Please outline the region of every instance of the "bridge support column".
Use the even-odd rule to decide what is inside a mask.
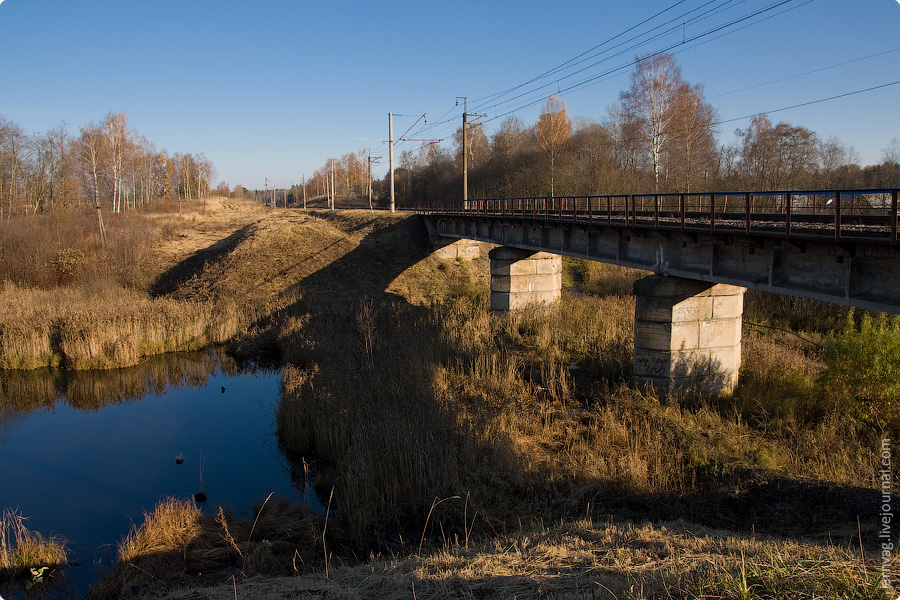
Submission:
[[[741,361],[741,349],[743,298],[746,288],[724,284],[715,284],[676,277],[654,275],[638,280],[633,287],[636,298],[634,344],[634,378],[637,384],[664,390],[692,388],[714,393],[731,393],[736,385]]]
[[[506,311],[519,309],[533,303],[551,303],[560,299],[562,286],[562,256],[554,254],[506,247],[499,247],[490,251],[489,256],[491,260],[491,308],[496,311]]]

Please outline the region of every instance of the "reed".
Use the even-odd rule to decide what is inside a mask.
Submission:
[[[279,440],[288,452],[318,459],[317,481],[326,494],[333,485],[340,518],[335,527],[351,545],[364,546],[420,535],[427,521],[429,532],[466,532],[463,502],[444,502],[435,516],[428,513],[435,498],[471,497],[470,509],[481,513],[480,523],[500,527],[528,513],[560,517],[587,499],[654,505],[663,511],[712,487],[730,486],[741,469],[765,469],[871,488],[877,447],[847,425],[837,406],[821,399],[817,382],[823,366],[813,349],[769,336],[748,336],[741,385],[734,397],[719,399],[696,396],[643,394],[629,386],[634,304],[631,298],[614,294],[564,298],[558,305],[503,315],[491,314],[483,291],[422,308],[386,302],[329,305],[289,335],[299,366],[286,369],[278,420]]]
[[[132,561],[140,557],[162,552],[181,551],[201,532],[200,524],[201,512],[193,503],[173,498],[166,498],[159,502],[151,513],[144,512],[144,519],[140,526],[133,525],[129,533],[118,548],[117,557],[120,562]]]
[[[170,352],[199,350],[214,344],[221,344],[245,330],[260,314],[256,305],[224,299],[212,302],[151,298],[144,293],[122,289],[86,290],[77,288],[49,290],[22,289],[6,282],[0,292],[0,346],[0,368],[19,369],[62,366],[74,370],[115,368],[134,365],[146,357]]]
[[[30,569],[54,568],[64,566],[68,559],[65,539],[55,536],[45,539],[40,533],[32,531],[26,526],[26,519],[17,512],[6,508],[0,518],[0,574],[9,576],[28,573]]]
[[[277,576],[294,575],[311,571],[320,566],[321,520],[306,508],[293,505],[282,498],[272,498],[254,507],[252,521],[232,519],[220,506],[214,518],[205,518],[196,504],[188,500],[163,498],[150,513],[145,513],[143,523],[134,526],[118,547],[118,561],[89,592],[90,598],[107,599],[158,596],[161,589],[201,582],[208,585],[231,580],[237,574],[242,580],[263,574]]]

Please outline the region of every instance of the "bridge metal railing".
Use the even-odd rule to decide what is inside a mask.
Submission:
[[[837,242],[860,242],[898,245],[898,189],[888,189],[818,190],[648,194],[480,199],[421,203],[415,208],[420,214],[464,216],[531,221],[584,224],[641,229],[658,229],[796,239],[833,240]]]

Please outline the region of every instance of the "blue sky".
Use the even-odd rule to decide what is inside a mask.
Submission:
[[[0,0],[0,115],[35,133],[66,121],[71,132],[111,111],[127,113],[129,124],[162,150],[205,154],[216,165],[219,181],[261,189],[265,182],[298,182],[332,157],[369,148],[384,160],[374,171],[381,176],[387,167],[388,112],[399,114],[393,126],[397,138],[425,112],[429,125],[417,124],[408,137],[449,140],[461,121],[462,104],[455,106],[457,96],[467,96],[469,112],[484,113],[489,135],[510,110],[528,125],[535,123],[546,95],[560,91],[570,116],[601,120],[626,86],[634,56],[671,47],[688,83],[702,84],[721,121],[720,140],[730,143],[750,115],[769,110],[771,119],[809,127],[824,139],[833,136],[858,150],[862,164],[879,163],[882,149],[900,135],[900,2],[896,0],[757,0],[537,1],[509,0],[308,2],[304,0]],[[526,85],[532,79],[604,43],[577,65]],[[770,111],[845,94],[852,95],[779,112]],[[494,101],[480,100],[518,86],[522,87]],[[416,150],[420,144],[408,141],[395,151]],[[853,92],[894,83],[869,92]]]

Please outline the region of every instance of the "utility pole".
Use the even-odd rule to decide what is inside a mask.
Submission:
[[[283,181],[283,198],[284,208],[287,208],[287,199],[286,182]]]
[[[335,200],[336,192],[335,194],[334,171],[334,160],[332,157],[331,162],[331,188],[330,209],[333,211],[335,208]]]
[[[267,177],[265,178],[264,201],[265,202],[267,206],[268,202],[268,187]]]
[[[395,210],[394,177],[394,159],[393,149],[394,145],[393,130],[393,113],[389,113],[389,153],[390,175],[390,210],[393,214]],[[399,141],[424,141],[418,140],[404,139],[406,135],[419,121],[425,119],[426,115],[422,114],[404,134],[400,136]],[[399,116],[415,116],[413,115],[396,115]]]
[[[372,181],[371,170],[373,161],[378,161],[381,157],[372,157],[370,149],[367,148],[368,170],[368,179],[367,184],[368,194],[368,198],[370,210],[373,210],[372,193],[373,192],[372,185]]]
[[[467,194],[468,190],[467,179],[467,140],[468,116],[470,116],[467,112],[467,97],[456,97],[456,104],[458,107],[458,99],[464,99],[464,111],[462,117],[463,122],[462,129],[462,141],[463,163],[463,196],[464,208],[467,208]],[[485,117],[487,115],[470,115],[477,118]]]
[[[305,178],[305,174],[303,174],[302,177],[303,202],[303,207],[305,211],[307,208],[307,200],[306,191]]]
[[[395,198],[394,175],[393,128],[393,114],[389,112],[389,159],[390,181],[390,212],[395,213]]]

